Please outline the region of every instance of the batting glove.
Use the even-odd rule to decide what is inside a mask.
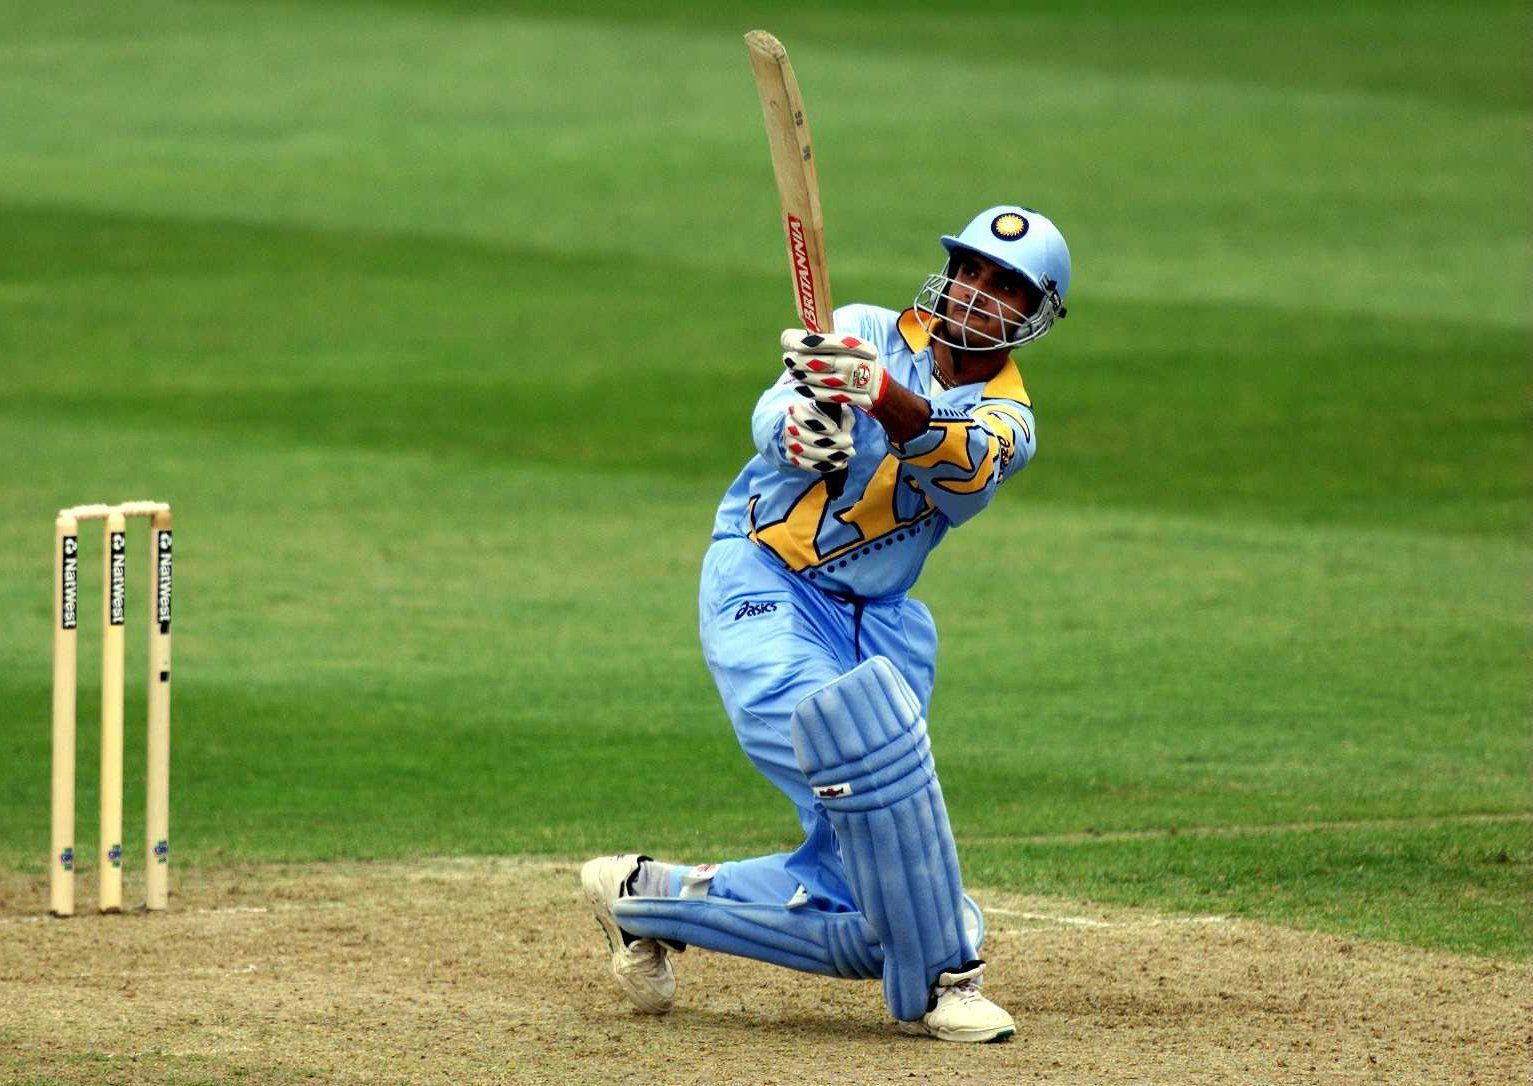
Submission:
[[[827,409],[813,399],[789,403],[782,433],[783,447],[788,460],[797,467],[822,473],[832,472],[846,465],[855,453],[852,437],[852,429],[855,419],[853,412]]]
[[[799,329],[790,329],[783,332],[780,340],[784,365],[798,383],[800,392],[823,403],[853,405],[870,411],[883,394],[888,382],[887,372],[879,360],[876,348],[870,343],[850,335],[814,333]]]

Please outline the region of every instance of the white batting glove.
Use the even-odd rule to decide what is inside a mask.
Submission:
[[[784,421],[782,439],[785,453],[792,464],[803,469],[827,473],[845,466],[855,453],[852,437],[852,429],[855,419],[854,412],[828,410],[811,398],[789,403]]]
[[[870,410],[887,388],[888,376],[872,344],[853,336],[835,333],[823,334],[797,329],[783,331],[780,342],[784,354],[783,363],[803,391],[822,403],[851,405]]]

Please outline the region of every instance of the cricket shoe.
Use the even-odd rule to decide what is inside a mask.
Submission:
[[[979,1043],[1004,1041],[1015,1033],[1015,1025],[1011,1016],[981,993],[979,980],[984,968],[983,962],[971,962],[966,970],[941,973],[937,983],[931,1008],[920,1020],[897,1023],[904,1033],[929,1036],[945,1041]]]
[[[611,949],[611,971],[632,1003],[643,1013],[663,1014],[670,1010],[674,1002],[675,979],[667,948],[659,941],[634,937],[621,930],[614,917],[613,903],[630,893],[630,881],[637,872],[640,863],[649,858],[634,853],[591,859],[583,866],[580,876],[582,888]]]

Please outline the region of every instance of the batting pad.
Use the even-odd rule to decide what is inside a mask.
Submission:
[[[741,903],[713,898],[657,898],[629,897],[614,903],[614,913],[622,929],[630,935],[684,944],[763,961],[801,971],[845,979],[876,979],[884,974],[884,952],[877,935],[860,912],[828,912],[807,907]],[[984,938],[984,918],[979,906],[966,896],[963,901],[963,918],[969,940],[977,948]]]
[[[964,927],[962,886],[957,856],[917,696],[886,657],[876,656],[805,698],[795,710],[790,728],[797,759],[835,831],[851,891],[884,950],[883,982],[886,1002],[897,1020],[915,1021],[926,1013],[933,986],[942,972],[957,971],[977,956]]]

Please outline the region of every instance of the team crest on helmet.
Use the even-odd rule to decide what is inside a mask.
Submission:
[[[1012,212],[1006,212],[996,217],[991,224],[991,231],[997,238],[1007,241],[1014,241],[1024,236],[1028,228],[1028,222],[1022,215]]]

